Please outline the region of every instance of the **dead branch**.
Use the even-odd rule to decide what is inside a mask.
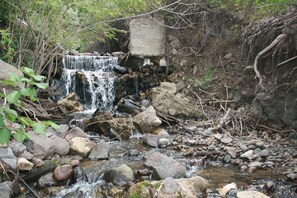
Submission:
[[[259,79],[259,83],[258,83],[260,87],[261,87],[265,90],[266,90],[263,85],[262,80],[263,82],[263,78],[258,70],[257,66],[259,58],[274,47],[281,41],[286,38],[287,38],[287,34],[282,34],[280,35],[268,46],[260,52],[257,55],[254,62],[254,71],[256,75],[256,79],[257,78]]]
[[[287,60],[280,63],[276,66],[277,68],[290,62],[296,59],[297,59],[297,56],[293,57]]]
[[[222,128],[228,120],[230,118],[229,114],[230,116],[231,108],[228,108],[228,109],[225,114],[220,120],[218,125],[212,128],[214,130],[218,130]]]

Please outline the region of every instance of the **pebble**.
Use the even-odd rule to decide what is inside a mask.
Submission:
[[[200,139],[198,142],[199,145],[206,145],[207,143],[205,139]]]
[[[214,142],[214,138],[207,138],[206,140],[206,144],[209,145],[210,145]]]
[[[240,156],[240,157],[249,159],[250,160],[254,159],[253,158],[253,150],[248,150],[250,151],[247,151]]]
[[[247,151],[248,149],[248,147],[244,144],[240,144],[239,146],[243,152]]]
[[[257,143],[256,141],[256,146],[260,147],[264,147],[265,143],[262,141],[258,141]]]
[[[223,135],[221,134],[216,134],[212,135],[217,139],[220,140],[221,139]]]
[[[224,161],[225,163],[229,163],[231,161],[231,157],[228,153],[226,156],[225,154]]]
[[[165,138],[159,138],[158,141],[158,145],[161,147],[165,147],[168,143],[169,145],[169,139]]]
[[[297,174],[294,173],[290,173],[286,176],[290,179],[293,180],[297,179]]]
[[[271,154],[270,153],[267,149],[265,149],[261,151],[260,154],[261,157],[267,157]]]
[[[217,148],[212,144],[208,146],[208,150],[215,150]]]
[[[256,148],[253,152],[255,154],[257,154],[261,152],[262,150],[260,148]]]
[[[241,173],[242,172],[246,172],[248,168],[246,165],[242,165],[240,168]]]
[[[262,162],[258,162],[256,161],[251,163],[247,166],[252,167],[257,167],[258,168],[262,166],[264,164]]]
[[[228,153],[232,158],[236,158],[236,152],[237,154],[236,148],[232,147],[227,147],[226,149]]]
[[[255,167],[249,167],[248,170],[249,173],[253,173],[256,172],[257,168]]]
[[[225,137],[220,140],[220,141],[225,144],[231,143],[233,140],[233,139],[229,137]]]
[[[191,126],[185,126],[183,127],[186,132],[191,133],[195,132],[197,129],[197,127],[195,126],[189,125]]]

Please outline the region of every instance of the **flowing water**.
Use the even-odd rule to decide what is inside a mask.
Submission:
[[[63,60],[63,71],[61,85],[62,93],[61,97],[65,97],[67,95],[72,92],[76,93],[79,98],[79,100],[86,110],[92,112],[99,108],[107,109],[112,111],[114,99],[114,77],[112,74],[113,67],[118,61],[117,57],[97,56],[77,56],[67,55]]]

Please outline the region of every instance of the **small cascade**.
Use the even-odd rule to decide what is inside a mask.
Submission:
[[[114,99],[114,77],[112,74],[113,66],[116,65],[118,60],[117,57],[101,56],[78,56],[68,55],[64,57],[63,62],[62,87],[62,97],[64,97],[70,93],[74,92],[78,96],[81,103],[87,111],[94,112],[98,108],[103,108],[108,110],[112,110]]]

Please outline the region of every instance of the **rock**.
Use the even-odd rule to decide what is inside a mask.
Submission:
[[[17,143],[14,145],[13,145],[12,149],[15,156],[17,157],[26,150],[26,147],[23,143],[19,142]]]
[[[54,174],[51,172],[49,173],[48,173],[45,175],[41,176],[38,180],[38,186],[41,188],[54,186],[58,186],[59,184],[59,182],[54,178]]]
[[[54,152],[61,156],[67,155],[69,152],[69,142],[66,140],[56,135],[53,135],[49,138],[55,142],[55,145]]]
[[[73,173],[73,169],[71,165],[64,165],[62,166],[57,166],[54,171],[54,178],[59,181],[65,181],[71,178],[71,177]]]
[[[262,150],[260,153],[259,153],[261,157],[267,157],[271,154],[270,153],[267,149]]]
[[[140,105],[143,107],[148,108],[151,104],[151,102],[149,101],[150,100],[144,99],[140,101]]]
[[[190,133],[194,133],[197,129],[198,128],[194,125],[188,125],[183,127],[186,132]]]
[[[158,118],[156,114],[156,110],[151,106],[144,111],[133,117],[133,122],[139,130],[143,133],[149,133],[153,132],[154,129],[162,124],[162,121]]]
[[[164,193],[171,194],[173,194],[179,191],[180,191],[180,187],[177,180],[170,177],[164,179],[163,189]]]
[[[233,140],[233,139],[227,136],[228,137],[224,137],[221,139],[220,140],[222,143],[227,144],[231,143]]]
[[[220,195],[223,197],[225,197],[230,190],[237,188],[236,182],[235,184],[234,182],[226,185],[222,188],[221,188],[218,190]]]
[[[152,132],[152,134],[156,134],[157,135],[161,138],[161,137],[165,138],[169,138],[170,136],[166,130],[162,128],[158,127]]]
[[[1,161],[2,161],[7,165],[14,170],[17,168],[17,159],[13,152],[11,148],[0,148],[0,157]]]
[[[261,162],[253,162],[251,163],[247,166],[252,167],[256,167],[257,168],[262,167],[263,163]]]
[[[77,167],[80,163],[80,161],[76,159],[74,159],[70,161],[70,165],[73,167]]]
[[[159,65],[161,67],[166,67],[167,65],[167,63],[165,59],[163,57],[161,60],[160,58]]]
[[[33,156],[40,159],[44,159],[48,157],[53,155],[55,151],[55,142],[48,138],[48,137],[34,133],[35,132],[29,132],[28,134],[30,138],[26,139],[24,143],[24,144],[27,148],[28,151],[33,154]]]
[[[33,154],[32,154],[26,150],[25,151],[18,156],[18,157],[25,158],[25,159],[30,160],[34,157]]]
[[[261,150],[260,148],[256,148],[253,152],[254,154],[258,154],[262,151]]]
[[[213,135],[216,139],[221,140],[223,136],[222,134],[215,134]]]
[[[230,59],[232,57],[232,53],[228,53],[222,58],[226,59]]]
[[[20,170],[27,171],[33,170],[32,169],[34,166],[35,165],[27,160],[28,159],[22,158],[18,158],[17,164],[17,168]]]
[[[206,145],[207,143],[205,139],[200,139],[198,142],[199,145]]]
[[[43,160],[36,158],[32,158],[32,162],[34,163],[36,167],[40,167],[45,165],[45,162]]]
[[[100,122],[98,122],[97,127],[98,127],[97,132],[101,135],[109,136],[109,137],[113,138],[115,137],[119,139],[129,139],[132,134],[132,130],[134,129],[134,126],[131,118],[113,118],[113,119]]]
[[[154,170],[154,174],[153,176],[158,179],[164,179],[168,177],[177,178],[181,178],[186,176],[186,169],[182,164],[177,161],[158,152],[155,152],[146,156],[145,157],[145,166],[152,168]]]
[[[177,81],[176,88],[176,92],[179,92],[186,88],[187,86],[184,81],[179,81],[178,83]]]
[[[91,160],[95,160],[108,159],[109,155],[109,145],[104,142],[99,142],[101,143],[97,143],[95,147],[92,150],[89,156],[88,156]]]
[[[70,143],[70,149],[71,151],[80,155],[83,157],[86,157],[89,153],[95,146],[95,143],[90,140],[86,138],[78,137],[74,137],[76,138],[72,138],[69,143]]]
[[[237,193],[237,198],[269,198],[269,197],[262,193],[257,191],[242,191]]]
[[[160,137],[156,135],[152,134],[147,134],[144,139],[144,143],[148,144],[150,146],[154,147],[158,147],[158,141]]]
[[[236,148],[232,147],[227,147],[226,149],[228,153],[232,158],[236,158],[236,152],[237,154]]]
[[[208,146],[208,150],[212,151],[210,150],[216,150],[216,147],[212,144]]]
[[[60,137],[65,137],[65,136],[69,130],[69,126],[66,124],[61,124],[60,123],[59,128],[55,129],[56,128],[49,127],[46,129],[48,136],[54,135],[58,135]]]
[[[289,173],[287,176],[288,178],[292,180],[296,180],[297,178],[297,174],[293,173]]]
[[[247,151],[240,156],[240,157],[249,159],[250,160],[254,159],[253,158],[253,150],[248,150],[250,151]]]
[[[180,93],[176,93],[176,84],[167,82],[162,82],[160,86],[158,87],[154,87],[152,90],[151,98],[152,104],[156,110],[163,114],[168,115],[169,113],[169,109],[174,109],[176,113],[177,114],[173,114],[177,116],[182,116],[186,117],[191,116],[197,116],[201,114],[199,110],[201,108],[200,107],[189,100],[184,94]]]
[[[129,73],[128,68],[115,64],[113,66],[113,70],[118,73],[120,74],[124,74]]]
[[[231,161],[231,157],[228,153],[226,156],[225,154],[224,161],[225,163],[229,163]]]
[[[165,51],[165,27],[158,22],[154,19],[146,17],[142,18],[136,18],[130,21],[129,25],[130,33],[130,42],[129,46],[130,54],[133,56],[138,56],[138,57],[142,56],[146,57],[147,55],[148,57],[155,56],[160,56],[164,55]]]
[[[12,197],[13,193],[13,188],[12,190],[13,183],[9,181],[5,181],[5,182],[0,183],[0,198],[8,198]],[[0,63],[1,66],[1,62]],[[0,60],[1,61],[1,58]]]
[[[103,178],[106,182],[110,182],[116,185],[121,185],[125,184],[129,181],[133,181],[134,179],[134,174],[131,168],[125,164],[123,164],[119,166],[106,171],[105,170]]]
[[[80,112],[84,110],[82,105],[79,102],[78,96],[74,93],[71,93],[69,94],[64,98],[58,101],[57,104],[61,106],[67,111],[72,113],[73,112]]]
[[[242,144],[239,144],[240,147],[243,152],[247,151],[248,149],[248,147],[244,144],[240,143]]]
[[[80,128],[78,127],[74,127],[74,128],[70,130],[66,133],[64,138],[69,141],[73,138],[76,137],[81,137],[85,138],[86,136],[85,132]]]
[[[8,79],[9,74],[15,74],[21,77],[23,77],[24,76],[22,72],[15,67],[5,62],[0,59],[0,80],[4,80]],[[21,88],[22,87],[24,87],[24,83],[17,83],[17,86]]]
[[[160,147],[164,147],[169,144],[170,141],[166,138],[161,138],[158,140],[158,144]]]

